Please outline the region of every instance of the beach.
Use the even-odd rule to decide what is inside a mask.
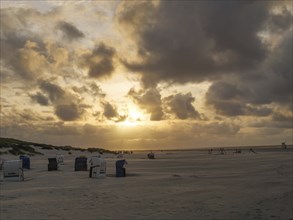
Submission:
[[[57,150],[40,150],[44,155],[30,156],[31,170],[24,170],[24,181],[20,182],[5,180],[0,182],[1,190],[1,219],[30,219],[43,220],[52,219],[172,219],[279,219],[293,220],[292,205],[292,149],[255,149],[256,153],[252,153],[247,149],[243,150],[241,154],[236,154],[231,150],[222,155],[216,150],[210,155],[207,150],[171,151],[154,151],[156,159],[148,159],[146,151],[139,151],[132,154],[124,154],[123,158],[128,162],[126,169],[126,177],[115,177],[115,162],[119,160],[115,154],[105,154],[101,155],[107,162],[107,173],[105,177],[97,178],[89,178],[89,171],[74,171],[74,158],[83,155],[89,158],[97,153],[74,151],[70,155],[67,151]],[[64,155],[64,164],[59,166],[58,171],[47,171],[48,157],[55,157],[57,153]],[[1,155],[1,159],[17,159],[18,156],[8,155]]]

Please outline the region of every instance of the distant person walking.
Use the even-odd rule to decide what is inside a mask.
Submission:
[[[249,150],[249,153],[255,153],[256,155],[256,153],[251,147]]]

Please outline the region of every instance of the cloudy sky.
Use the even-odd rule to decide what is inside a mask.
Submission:
[[[278,144],[285,141],[292,145],[292,1],[50,1],[1,1],[1,136],[58,145],[68,145],[84,147],[101,147],[109,149],[159,149]]]

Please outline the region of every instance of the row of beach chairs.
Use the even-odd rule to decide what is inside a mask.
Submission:
[[[24,179],[24,169],[30,169],[30,158],[26,156],[20,156],[19,160],[5,160],[0,163],[0,169],[2,172],[2,177],[4,180],[23,181]],[[91,178],[97,178],[101,177],[106,176],[106,169],[107,165],[106,160],[97,156],[93,156],[89,161],[90,165],[89,176]],[[48,158],[48,171],[54,171],[58,170],[60,164],[63,164],[63,156],[58,155],[53,158]],[[88,171],[88,165],[87,167],[88,162],[86,157],[76,157],[75,160],[74,171]],[[125,166],[127,163],[125,159],[120,160],[116,161],[116,177],[126,177],[126,171]]]

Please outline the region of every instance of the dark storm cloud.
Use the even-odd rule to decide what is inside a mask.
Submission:
[[[93,49],[94,50],[89,53],[85,54],[82,58],[80,65],[88,69],[88,74],[90,77],[97,78],[103,77],[110,76],[114,70],[114,61],[113,59],[116,53],[114,48],[108,46],[103,43],[101,43]]]
[[[290,108],[292,100],[292,33],[289,29],[289,31],[283,33],[282,38],[278,45],[276,45],[272,53],[269,54],[268,58],[264,61],[260,67],[251,73],[245,72],[241,75],[232,83],[243,92],[239,94],[239,98],[246,102],[256,105],[261,104],[269,104],[273,103],[280,104],[287,108]],[[229,79],[222,79],[223,82]],[[247,77],[248,74],[251,77]]]
[[[106,93],[102,91],[101,87],[96,84],[97,83],[92,82],[92,83],[87,84],[80,87],[76,86],[73,86],[72,89],[74,92],[79,93],[87,93],[96,98],[105,98],[106,94]]]
[[[62,31],[64,37],[69,40],[75,40],[81,38],[83,38],[85,36],[83,32],[81,31],[71,23],[65,21],[61,21],[57,24],[57,28]]]
[[[35,95],[31,96],[32,99],[37,101],[38,103],[42,105],[42,99],[47,99],[54,107],[54,112],[58,118],[64,121],[74,121],[79,119],[83,116],[85,112],[85,108],[88,108],[89,106],[82,103],[82,101],[75,95],[66,90],[65,90],[58,85],[50,82],[48,81],[43,80],[39,82],[39,87],[43,93],[39,92]]]
[[[49,105],[49,101],[48,97],[47,97],[41,93],[39,92],[35,93],[37,94],[31,94],[30,96],[32,100],[40,104],[40,105],[47,106]]]
[[[47,93],[51,102],[54,102],[60,99],[65,95],[65,91],[59,86],[47,81],[41,81],[40,84],[40,88],[43,92]]]
[[[83,115],[84,111],[84,109],[80,108],[81,107],[77,105],[79,104],[71,103],[69,104],[59,104],[55,106],[55,114],[61,119],[65,121],[73,121],[79,119],[80,119],[81,115]]]
[[[261,67],[253,73],[247,73],[255,78],[250,78],[240,77],[234,81],[227,79],[213,83],[206,94],[207,103],[213,106],[217,113],[231,116],[242,115],[248,115],[267,116],[273,113],[273,109],[265,106],[271,104],[276,104],[282,106],[282,108],[292,111],[292,41],[291,32],[286,32],[281,41],[274,50],[274,53],[270,54]]]
[[[252,115],[259,116],[267,116],[273,112],[270,108],[258,106],[254,106],[250,100],[249,100],[252,96],[253,91],[251,88],[241,85],[237,85],[226,82],[220,81],[212,84],[208,91],[206,95],[207,104],[212,106],[217,113],[228,116]]]
[[[103,103],[104,110],[103,114],[106,118],[110,119],[118,116],[117,109],[112,106],[109,102],[105,102],[107,103]]]
[[[190,80],[197,70],[198,78],[204,79],[206,75],[201,75],[203,70],[207,70],[209,72],[214,63],[208,56],[209,45],[201,29],[193,10],[194,8],[191,3],[190,8],[185,1],[182,5],[172,1],[167,3],[161,2],[158,8],[153,7],[151,2],[135,2],[132,7],[127,7],[131,4],[128,1],[122,8],[118,17],[118,21],[128,29],[135,30],[130,34],[136,41],[139,48],[139,55],[143,58],[144,62],[136,62],[124,61],[125,65],[131,70],[143,73],[142,80],[146,87],[152,87],[160,81],[171,81],[186,82]],[[145,10],[145,7],[151,10]]]
[[[103,76],[110,75],[114,69],[112,62],[110,59],[104,58],[104,59],[95,64],[91,66],[90,71],[88,73],[90,77],[97,77]]]
[[[196,110],[192,104],[195,100],[191,93],[184,94],[178,93],[179,94],[169,96],[163,99],[164,103],[168,106],[170,112],[174,114],[180,119],[196,118],[200,118],[200,114]]]
[[[257,116],[269,116],[274,112],[273,108],[267,105],[276,104],[288,109],[292,108],[292,48],[292,14],[284,5],[278,13],[271,8],[283,5],[283,2],[257,1],[168,1],[162,1],[157,4],[153,2],[144,1],[140,2],[132,2],[124,1],[117,10],[117,21],[123,31],[137,44],[139,60],[122,59],[125,66],[132,71],[140,73],[144,89],[155,88],[159,82],[178,83],[210,81],[212,84],[206,96],[208,106],[212,106],[217,113],[228,116],[250,115]],[[279,42],[274,46],[276,38]],[[272,38],[267,41],[266,36]]]
[[[248,65],[253,65],[254,66],[265,58],[267,51],[257,34],[262,28],[269,16],[269,2],[260,1],[262,2],[252,1],[242,2],[232,1],[226,2],[220,1],[222,2],[203,2],[197,5],[200,7],[199,14],[200,14],[199,19],[206,36],[211,38],[215,43],[215,49],[220,52],[230,52],[237,57],[237,60],[233,60],[230,64],[231,66],[236,64],[237,70],[239,67],[248,68],[252,68]]]
[[[100,97],[102,98],[106,96],[106,93],[102,91],[101,87],[95,83],[93,81],[89,86],[90,89],[92,94],[95,96]]]
[[[138,91],[138,92],[133,89],[129,91],[128,95],[139,107],[147,111],[151,115],[150,118],[153,121],[158,121],[163,119],[164,114],[162,108],[162,103],[161,96],[160,92],[156,89],[152,88],[144,91]]]
[[[103,107],[103,116],[110,120],[112,120],[116,122],[120,122],[125,120],[126,118],[126,116],[120,115],[118,112],[117,107],[116,107],[112,104],[111,103],[106,101],[102,101],[101,103]]]
[[[264,25],[266,20],[269,16],[269,2],[238,2],[233,1],[223,2],[175,1],[161,1],[158,6],[154,6],[153,2],[131,2],[126,1],[121,5],[117,15],[118,23],[127,31],[128,31],[139,47],[139,55],[143,58],[143,62],[124,61],[125,65],[131,70],[141,72],[143,81],[146,87],[153,86],[160,81],[168,81],[182,83],[190,81],[199,82],[205,80],[210,80],[216,77],[220,74],[234,73],[235,70],[244,70],[253,68],[266,58],[268,50],[257,35]]]
[[[293,49],[292,42],[292,29],[285,33],[284,32],[284,36],[280,44],[276,48],[267,61],[266,66],[267,69],[263,70],[271,73],[270,74],[263,73],[267,75],[266,82],[266,87],[262,87],[269,92],[267,94],[269,100],[273,102],[284,104],[292,106],[292,47]]]
[[[282,130],[280,130],[280,128],[285,130],[286,128],[292,139],[292,128],[293,124],[292,119],[293,119],[291,115],[291,117],[286,117],[286,120],[284,120],[284,118],[281,120],[279,120],[280,118],[276,120],[275,116],[272,117],[273,120],[256,120],[249,124],[250,127],[252,127],[260,129],[260,128],[265,130],[263,131],[266,131],[266,129],[270,129],[275,130],[275,134],[274,135],[279,132],[282,132]],[[277,117],[279,117],[278,115]]]

